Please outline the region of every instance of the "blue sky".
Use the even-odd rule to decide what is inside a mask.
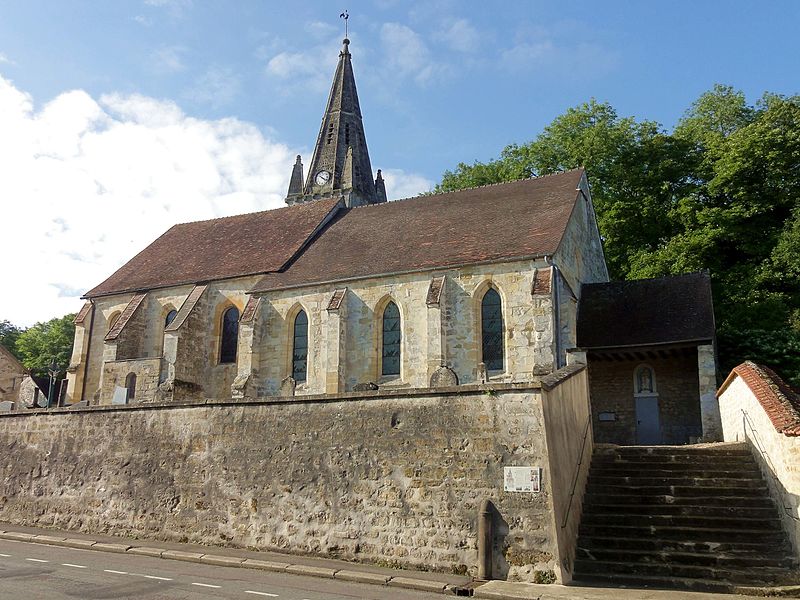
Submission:
[[[506,144],[533,139],[557,114],[592,97],[611,102],[621,114],[653,119],[670,128],[695,98],[716,83],[733,84],[754,101],[765,91],[787,94],[800,93],[800,3],[717,1],[614,2],[516,1],[492,2],[442,1],[304,2],[161,0],[70,1],[0,0],[0,156],[14,176],[0,185],[4,214],[17,233],[0,241],[4,253],[24,242],[37,248],[16,275],[30,278],[38,302],[0,299],[0,317],[25,325],[79,308],[79,297],[173,223],[281,206],[295,152],[309,160],[343,34],[339,11],[349,9],[351,48],[373,167],[385,169],[390,198],[404,197],[426,189],[457,162],[495,157]]]

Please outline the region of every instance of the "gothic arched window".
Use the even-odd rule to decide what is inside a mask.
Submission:
[[[170,325],[177,315],[177,310],[173,309],[167,313],[167,314],[165,318],[165,325],[164,323],[165,328]]]
[[[503,328],[502,302],[499,293],[493,288],[489,288],[483,297],[481,305],[482,362],[486,365],[487,371],[502,371],[504,367]]]
[[[390,301],[384,310],[382,320],[382,362],[381,375],[385,376],[396,375],[400,375],[401,345],[401,322],[399,310],[396,304]]]
[[[293,336],[292,369],[292,377],[298,383],[306,381],[307,377],[308,337],[308,319],[305,311],[301,310],[294,319]]]
[[[223,313],[222,320],[221,335],[220,358],[220,363],[236,363],[238,336],[239,310],[235,307],[230,307]]]
[[[127,391],[127,400],[130,401],[135,399],[136,386],[136,382],[137,378],[135,373],[130,373],[126,376],[125,383],[125,387]]]

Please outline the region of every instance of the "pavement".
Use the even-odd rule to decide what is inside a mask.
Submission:
[[[375,565],[325,558],[223,547],[215,547],[169,542],[161,542],[29,527],[0,523],[0,540],[4,540],[66,548],[113,553],[130,557],[189,562],[212,567],[230,567],[286,575],[293,575],[394,588],[394,593],[387,589],[386,597],[400,597],[400,590],[413,590],[435,594],[446,594],[498,600],[730,600],[760,597],[663,590],[628,589],[531,584],[505,581],[473,582],[469,577],[443,573],[391,569]],[[359,594],[354,597],[373,597]]]

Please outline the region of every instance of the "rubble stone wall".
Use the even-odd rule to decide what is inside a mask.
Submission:
[[[48,526],[80,531],[334,556],[398,566],[476,573],[476,521],[481,500],[490,497],[496,506],[495,569],[497,577],[529,581],[548,581],[559,573],[541,392],[537,387],[505,384],[489,387],[428,389],[380,395],[372,392],[233,403],[106,406],[0,415],[0,446],[8,457],[0,485],[0,504],[4,520],[21,525]],[[507,493],[502,490],[504,466],[543,466],[542,493]]]

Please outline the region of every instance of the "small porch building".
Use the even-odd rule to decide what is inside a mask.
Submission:
[[[583,286],[578,312],[577,343],[580,351],[585,353],[588,366],[594,437],[596,442],[624,445],[678,445],[720,439],[721,429],[718,404],[716,400],[716,358],[713,302],[708,271],[691,274],[639,280],[587,284]]]

